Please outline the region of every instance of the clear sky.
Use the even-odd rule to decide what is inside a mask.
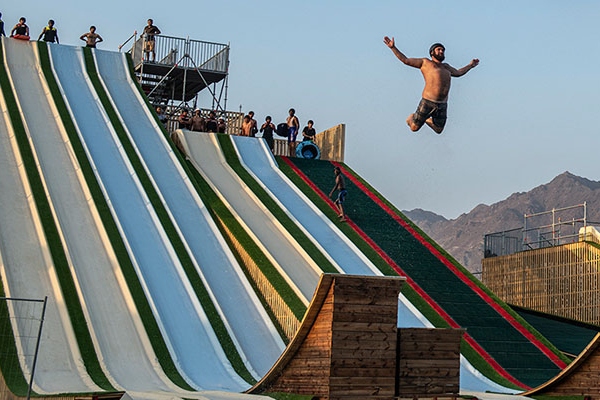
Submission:
[[[21,16],[25,16],[35,39],[49,18],[54,18],[62,44],[80,45],[79,37],[93,24],[106,41],[97,47],[113,51],[149,18],[167,35],[231,44],[229,85],[227,107],[231,110],[255,111],[259,123],[269,113],[277,123],[284,120],[290,107],[294,107],[302,125],[313,118],[317,132],[341,123],[346,123],[346,162],[401,209],[423,208],[453,219],[481,203],[492,204],[518,191],[527,191],[566,171],[594,180],[600,180],[598,157],[600,146],[600,72],[600,0],[511,0],[490,2],[478,0],[436,1],[332,1],[236,0],[175,2],[148,0],[141,2],[106,0],[100,2],[50,1],[29,3],[14,1],[0,5],[7,33]],[[449,117],[444,134],[438,135],[426,127],[413,134],[405,124],[405,118],[417,108],[424,82],[419,71],[401,64],[381,41],[384,35],[394,36],[398,48],[410,57],[426,57],[430,44],[440,41],[446,46],[446,62],[458,68],[479,57],[480,65],[461,78],[454,78],[449,101]]]

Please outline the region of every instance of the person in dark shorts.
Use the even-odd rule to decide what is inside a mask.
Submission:
[[[41,33],[38,38],[38,41],[42,40],[45,42],[55,43],[59,44],[59,40],[56,27],[54,26],[55,24],[54,20],[50,19],[47,26],[43,28],[42,32]]]
[[[80,40],[82,40],[86,42],[86,47],[95,48],[96,48],[96,44],[101,42],[104,40],[103,39],[100,35],[96,33],[96,27],[91,25],[90,30],[90,31],[80,36]]]
[[[273,151],[274,153],[274,142],[273,133],[276,129],[274,123],[273,125],[271,116],[267,116],[265,119],[265,123],[263,123],[260,129],[261,134],[262,132],[262,137],[267,143],[272,153]]]
[[[147,61],[155,62],[155,35],[161,34],[160,29],[154,25],[152,19],[147,19],[147,25],[144,27],[143,34],[145,37],[144,48],[146,62]],[[152,55],[151,60],[150,59],[150,54]]]
[[[296,141],[300,125],[298,117],[295,114],[295,109],[290,107],[289,111],[289,115],[286,120],[288,128],[288,157],[295,157],[296,147]]]
[[[441,134],[445,126],[447,115],[447,103],[451,80],[452,77],[459,77],[464,75],[479,64],[479,59],[474,59],[464,67],[457,69],[444,62],[445,56],[445,47],[440,43],[435,43],[430,47],[429,52],[431,59],[427,58],[409,58],[396,48],[394,37],[390,38],[385,35],[384,42],[392,51],[399,60],[406,65],[420,69],[425,81],[425,85],[422,95],[422,99],[416,112],[412,114],[407,118],[406,122],[412,131],[415,132],[421,128],[423,124],[426,124],[437,133]]]
[[[302,133],[303,137],[303,141],[314,141],[315,135],[316,135],[316,131],[313,127],[314,123],[311,119],[307,122],[307,126],[303,129]]]
[[[330,199],[334,192],[338,189],[338,196],[334,202],[339,212],[338,216],[341,222],[346,222],[347,220],[343,204],[344,204],[347,193],[345,183],[340,167],[335,166],[334,170],[335,180],[335,184],[333,188],[329,194]]]

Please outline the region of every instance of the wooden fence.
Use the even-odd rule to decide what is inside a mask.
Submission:
[[[586,242],[577,242],[559,246],[527,251],[505,256],[486,258],[482,261],[482,282],[505,302],[521,307],[593,324],[600,324],[600,249]]]

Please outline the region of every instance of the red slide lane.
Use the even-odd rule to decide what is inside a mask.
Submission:
[[[460,325],[453,320],[424,290],[401,269],[371,238],[354,223],[349,218],[347,224],[348,224],[399,274],[407,278],[406,282],[453,328],[460,328]],[[464,337],[465,341],[471,345],[480,356],[488,362],[497,373],[517,386],[529,389],[529,387],[516,379],[494,360],[494,358],[485,351],[469,334],[465,332]],[[331,199],[327,196],[299,169],[286,157],[281,157],[284,161],[313,191],[333,209],[337,211],[335,205]],[[370,196],[372,195],[361,183],[360,187]],[[349,177],[348,171],[344,169],[344,174]],[[331,162],[335,165],[339,164]]]

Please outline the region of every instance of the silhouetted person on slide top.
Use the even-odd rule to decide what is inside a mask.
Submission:
[[[409,58],[396,48],[394,38],[390,38],[385,36],[383,40],[401,62],[409,66],[420,69],[423,75],[425,82],[425,86],[422,94],[422,98],[416,111],[408,117],[406,121],[411,130],[414,132],[418,131],[424,123],[426,124],[438,134],[442,133],[447,119],[447,102],[451,81],[451,77],[459,77],[464,75],[479,64],[479,59],[474,59],[467,65],[459,69],[454,68],[448,64],[443,62],[445,58],[445,47],[440,43],[436,43],[431,46],[429,52],[431,59],[425,58]]]

